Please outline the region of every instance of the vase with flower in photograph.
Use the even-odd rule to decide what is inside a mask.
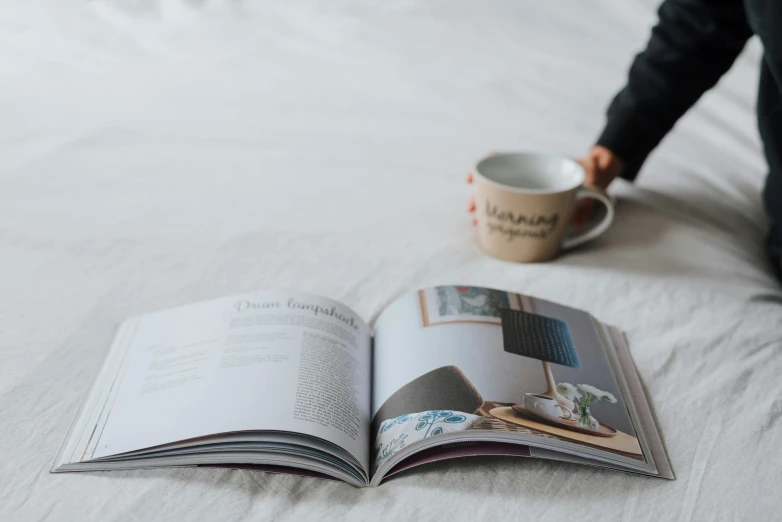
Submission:
[[[575,415],[577,423],[584,428],[595,430],[599,428],[600,424],[592,415],[591,410],[591,406],[601,400],[605,400],[613,404],[617,402],[616,397],[612,394],[587,384],[581,384],[574,386],[569,383],[559,383],[556,390],[562,395],[573,401],[575,407],[573,412]]]

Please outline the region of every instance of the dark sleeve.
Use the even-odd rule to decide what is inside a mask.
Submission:
[[[615,96],[607,112],[607,123],[597,143],[611,150],[625,161],[627,167],[621,176],[632,181],[648,155],[670,130],[678,119],[729,69],[751,35],[742,0],[665,0],[659,10],[659,22],[654,28],[646,49],[636,57],[630,69],[627,86]]]

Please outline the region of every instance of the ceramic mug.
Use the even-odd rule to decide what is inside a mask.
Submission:
[[[562,419],[568,419],[573,416],[572,412],[560,404],[553,398],[536,394],[526,393],[523,399],[524,408],[528,411],[543,418]]]
[[[519,262],[536,262],[549,260],[557,255],[560,250],[574,247],[596,238],[608,229],[614,217],[614,209],[611,200],[603,190],[583,185],[586,172],[575,160],[555,155],[532,153],[503,153],[490,156],[480,161],[474,170],[475,197],[478,225],[478,243],[485,252],[500,259]],[[589,197],[601,203],[604,210],[595,223],[578,230],[571,230],[570,222],[577,200]]]

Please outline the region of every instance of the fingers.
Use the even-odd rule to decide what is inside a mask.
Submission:
[[[475,198],[474,195],[471,195],[469,200],[468,207],[468,212],[472,213],[475,212],[476,208]],[[473,183],[473,171],[468,172],[466,180],[468,184]],[[477,218],[473,216],[472,224],[477,226]]]
[[[583,201],[578,201],[571,220],[571,225],[575,228],[579,228],[586,224],[590,220],[593,210],[593,205],[591,200],[581,200]]]
[[[469,200],[468,207],[468,212],[470,213],[474,213],[476,209],[476,204],[474,195],[471,195]],[[473,226],[478,224],[477,217],[476,218],[474,214],[473,217],[472,222]]]

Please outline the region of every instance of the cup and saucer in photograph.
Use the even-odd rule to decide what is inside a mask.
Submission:
[[[513,405],[513,410],[518,413],[534,415],[543,419],[558,420],[562,419],[567,420],[573,418],[573,413],[565,407],[560,405],[555,399],[542,395],[530,393],[525,393],[522,405]]]
[[[618,433],[615,429],[605,424],[601,423],[594,429],[587,428],[579,424],[574,413],[558,403],[554,398],[534,393],[525,393],[522,403],[514,405],[510,408],[516,415],[573,431],[603,437],[613,437]]]

